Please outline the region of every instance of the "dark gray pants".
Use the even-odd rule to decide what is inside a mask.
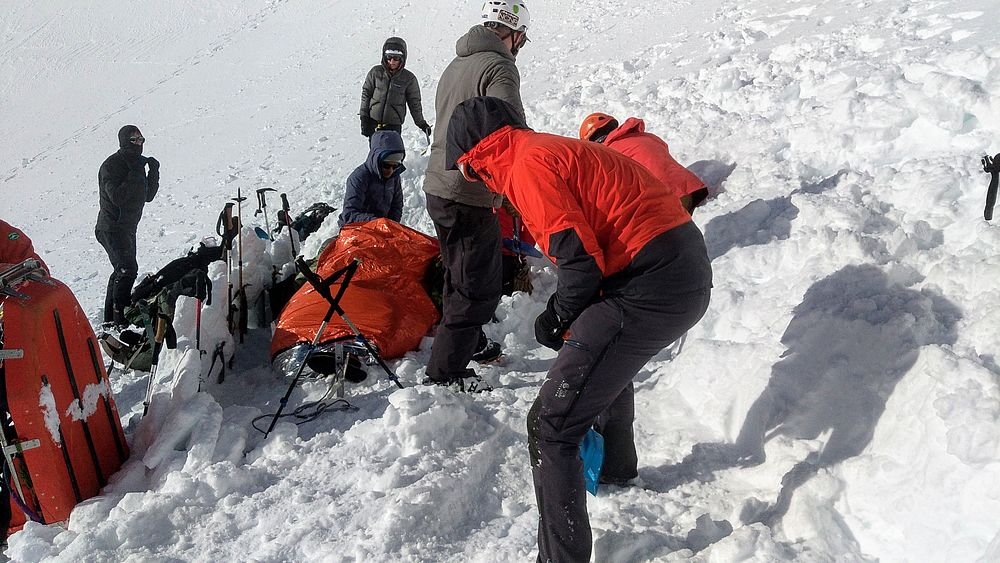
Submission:
[[[135,231],[123,232],[116,232],[97,230],[94,235],[107,253],[113,269],[108,282],[105,301],[104,314],[104,322],[121,321],[124,310],[131,302],[131,291],[136,278],[138,269],[136,256],[137,252]],[[119,319],[115,318],[115,310],[119,313]]]
[[[483,325],[490,321],[500,300],[502,271],[500,253],[500,233],[497,215],[489,208],[470,206],[426,193],[428,212],[434,223],[440,245],[445,274],[444,279],[442,318],[434,338],[431,354],[426,370],[426,376],[439,381],[467,375],[467,366],[476,350]]]
[[[632,433],[634,410],[632,379],[650,358],[681,336],[703,316],[709,304],[711,275],[700,232],[693,236],[689,232],[682,242],[692,245],[689,256],[665,256],[661,263],[625,286],[631,288],[623,295],[604,298],[587,307],[570,328],[570,338],[560,351],[528,415],[529,452],[540,519],[538,532],[539,562],[586,562],[590,560],[592,540],[587,509],[580,445],[587,431],[600,419],[605,442],[606,475],[628,479],[636,475],[636,459]],[[677,281],[678,268],[685,272],[684,281]],[[702,289],[690,291],[691,284]]]

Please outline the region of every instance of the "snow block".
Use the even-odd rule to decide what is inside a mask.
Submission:
[[[0,362],[6,406],[12,423],[3,428],[17,483],[12,492],[20,496],[27,510],[44,523],[65,522],[76,504],[98,494],[111,475],[117,472],[129,454],[100,350],[89,322],[72,292],[62,283],[48,276],[30,260],[16,266],[0,265],[0,347],[4,353]],[[25,513],[11,498],[12,518],[7,533],[20,529],[26,521]]]

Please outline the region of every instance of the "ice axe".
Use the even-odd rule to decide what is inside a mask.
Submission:
[[[240,315],[237,320],[237,328],[239,335],[239,342],[243,344],[247,330],[247,306],[246,287],[244,284],[243,267],[242,222],[242,202],[248,199],[241,195],[241,191],[238,186],[237,198],[231,198],[237,203],[237,219],[238,229],[237,234],[238,256],[238,274],[239,286],[237,290],[236,297],[238,303]]]
[[[149,406],[151,402],[155,377],[157,369],[159,356],[166,333],[166,320],[157,310],[155,321],[155,332],[153,332],[152,353],[152,363],[143,406],[143,417],[147,414]],[[147,326],[147,330],[154,327],[152,318]]]
[[[269,219],[267,211],[266,197],[266,193],[270,191],[277,191],[272,188],[261,188],[256,190],[258,204],[258,208],[254,215],[257,215],[263,213],[265,222],[265,226],[268,240],[273,240],[270,233],[271,233],[269,225]]]
[[[982,157],[982,163],[984,172],[991,174],[991,180],[988,187],[984,217],[988,221],[993,218],[993,210],[996,203],[998,188],[998,183],[1000,183],[1000,153],[991,158],[987,155]]]
[[[280,196],[282,204],[282,217],[284,226],[288,227],[292,253],[292,257],[297,256],[295,245],[292,222],[290,215],[290,208],[286,194],[282,193]]]

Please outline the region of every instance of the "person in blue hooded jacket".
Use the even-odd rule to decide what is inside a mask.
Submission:
[[[405,169],[402,163],[405,153],[403,142],[399,133],[389,130],[379,130],[372,135],[370,151],[365,163],[356,168],[347,180],[342,212],[339,218],[340,227],[350,223],[369,221],[384,217],[397,222],[401,221],[403,204],[401,174]]]

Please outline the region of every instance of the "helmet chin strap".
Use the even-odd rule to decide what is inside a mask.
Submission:
[[[526,42],[524,32],[513,32],[508,36],[511,42],[510,49],[512,55],[516,58],[520,50]],[[515,35],[519,33],[522,35],[519,39],[515,39]]]

